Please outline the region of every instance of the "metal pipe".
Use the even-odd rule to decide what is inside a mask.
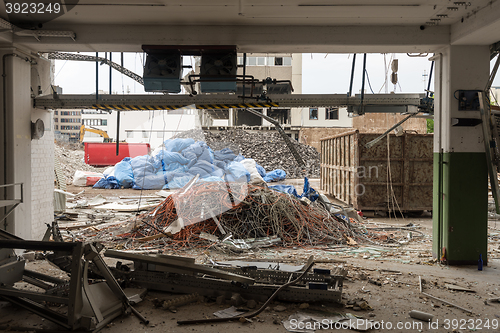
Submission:
[[[244,103],[245,93],[245,83],[246,67],[247,55],[245,52],[243,55],[243,101]]]
[[[348,97],[352,96],[352,91],[354,75],[355,66],[356,58],[356,53],[354,53],[353,57],[351,73],[350,84],[349,88]]]
[[[112,92],[112,68],[113,67],[109,66],[109,93],[111,96]],[[110,52],[109,55],[109,62],[111,65],[112,59],[112,52]]]
[[[98,100],[98,94],[99,96],[98,89],[99,85],[98,84],[98,72],[99,66],[98,59],[97,61],[99,54],[98,56],[98,52],[96,52],[96,92],[95,90],[96,96],[96,103]]]
[[[367,55],[365,52],[363,59],[363,68],[362,79],[361,96],[361,105],[363,105],[364,97],[365,80],[366,74],[366,59]]]
[[[432,77],[433,69],[434,65],[434,61],[431,62],[431,67],[429,77],[427,89],[426,96],[427,98],[429,95],[430,88]]]
[[[119,145],[120,139],[119,135],[120,129],[120,112],[121,111],[117,110],[117,124],[116,141],[116,156],[120,155],[119,154]]]

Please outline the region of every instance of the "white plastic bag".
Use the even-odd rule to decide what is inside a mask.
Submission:
[[[240,162],[240,163],[244,165],[245,169],[250,173],[250,184],[254,184],[256,185],[265,183],[263,179],[260,175],[256,167],[256,161],[253,159],[245,159]]]
[[[103,174],[94,172],[76,170],[73,179],[73,185],[78,186],[93,186],[99,179],[103,178]]]

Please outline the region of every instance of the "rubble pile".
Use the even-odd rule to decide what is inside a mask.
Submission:
[[[192,138],[195,140],[203,140],[213,149],[221,149],[227,147],[235,151],[235,147],[239,147],[239,153],[248,158],[253,159],[267,170],[281,169],[285,171],[288,179],[308,177],[317,179],[320,175],[320,154],[312,147],[298,142],[294,140],[291,141],[306,164],[303,168],[299,166],[280,135],[276,132],[263,131],[256,133],[250,133],[240,129],[225,130],[217,133],[196,129],[183,132],[174,136],[177,138]]]
[[[61,170],[66,178],[68,184],[71,184],[75,171],[79,170],[83,171],[102,172],[106,168],[96,168],[84,163],[84,151],[76,149],[66,148],[59,144],[55,142],[55,149],[54,153],[60,164]]]
[[[352,244],[357,242],[376,241],[386,242],[390,239],[385,232],[367,232],[363,225],[341,215],[332,214],[319,203],[300,200],[295,197],[260,186],[235,183],[214,182],[212,183],[195,183],[191,188],[173,193],[159,205],[150,211],[135,218],[130,232],[123,233],[123,228],[113,242],[115,247],[122,248],[120,244],[129,249],[141,246],[150,241],[160,241],[164,247],[167,243],[173,248],[187,248],[207,245],[207,240],[216,241],[229,236],[235,241],[246,243],[250,238],[254,241],[262,239],[272,244],[279,244],[283,246],[303,246],[325,244]]]

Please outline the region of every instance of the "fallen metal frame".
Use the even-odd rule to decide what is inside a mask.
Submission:
[[[287,272],[278,270],[196,265],[201,270],[185,269],[175,257],[163,257],[133,254],[125,254],[121,256],[115,253],[112,257],[134,261],[133,270],[128,269],[124,270],[122,263],[111,269],[115,277],[134,283],[144,288],[175,293],[190,294],[195,293],[208,297],[214,297],[222,296],[229,298],[234,293],[238,293],[244,298],[264,302],[271,296],[277,288],[302,274],[302,272]],[[307,302],[323,301],[341,303],[343,280],[347,273],[343,268],[338,268],[331,274],[308,273],[302,276],[300,285],[287,287],[280,292],[277,298],[282,301]],[[206,269],[210,269],[227,274],[227,276],[218,278],[211,274],[206,274]],[[309,283],[322,284],[325,289],[309,289]],[[242,282],[242,277],[254,281],[253,285]],[[156,262],[172,262],[172,265],[156,265]],[[233,276],[238,276],[240,281],[236,281]],[[104,255],[108,255],[108,250]]]
[[[14,281],[10,281],[10,285],[0,286],[0,298],[22,307],[55,323],[68,330],[81,330],[96,331],[102,328],[115,318],[125,312],[131,311],[145,323],[148,321],[132,307],[131,302],[138,300],[136,294],[129,298],[119,285],[100,255],[94,244],[87,244],[79,242],[63,242],[29,241],[20,238],[0,230],[0,248],[9,250],[20,249],[48,251],[52,251],[69,255],[73,258],[71,265],[71,276],[69,281],[59,279],[40,273],[24,270],[24,260],[18,269],[17,274],[21,274],[24,282],[34,285],[45,290],[45,293],[28,291],[14,288]],[[88,284],[88,266],[90,261],[99,269],[105,280],[100,283]],[[47,307],[43,302],[49,302],[67,306],[66,313],[57,312]],[[0,262],[0,269],[4,263]]]

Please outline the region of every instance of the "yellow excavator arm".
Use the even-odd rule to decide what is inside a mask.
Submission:
[[[106,131],[101,130],[96,128],[90,127],[86,127],[85,125],[81,125],[80,130],[80,142],[83,142],[85,132],[90,132],[98,134],[104,138],[104,142],[109,142],[110,140],[109,136]]]

